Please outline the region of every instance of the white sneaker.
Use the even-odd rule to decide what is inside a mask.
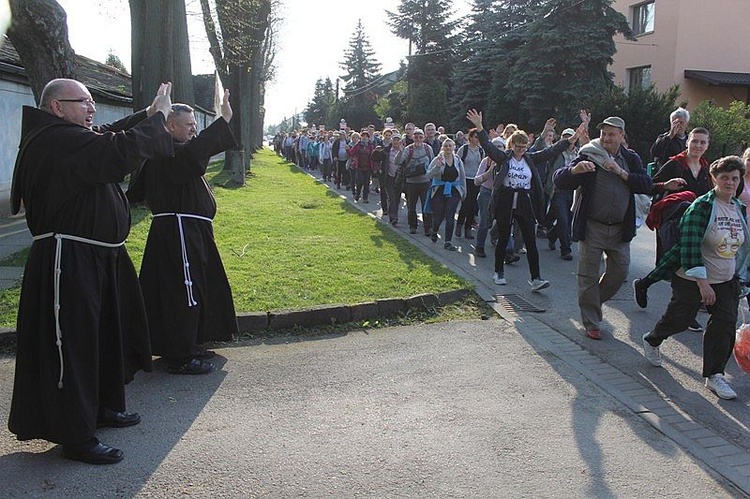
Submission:
[[[493,276],[493,280],[496,285],[505,285],[508,283],[507,282],[503,275],[497,272],[495,272]]]
[[[652,366],[658,367],[662,367],[662,360],[660,352],[660,347],[654,347],[647,342],[646,337],[649,333],[647,331],[642,337],[642,343],[645,357]]]
[[[719,397],[728,400],[735,399],[737,395],[726,380],[723,374],[714,374],[707,378],[706,377],[705,386]]]
[[[528,281],[531,287],[532,291],[538,291],[546,288],[550,286],[550,285],[549,281],[539,278],[537,278],[531,281]]]

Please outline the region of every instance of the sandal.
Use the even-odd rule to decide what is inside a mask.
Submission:
[[[167,365],[167,371],[171,374],[198,375],[211,373],[214,369],[214,365],[209,362],[205,362],[197,358],[193,358],[182,364],[172,365]]]

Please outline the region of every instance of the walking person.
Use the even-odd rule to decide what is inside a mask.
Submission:
[[[705,387],[723,399],[735,399],[737,395],[725,377],[725,369],[733,350],[740,295],[746,294],[740,285],[747,282],[747,265],[750,235],[748,231],[746,207],[734,196],[745,171],[745,162],[737,156],[728,156],[711,163],[710,172],[714,186],[709,192],[696,199],[681,218],[679,242],[665,254],[654,274],[662,279],[671,279],[672,296],[664,314],[651,331],[643,335],[642,340],[645,358],[655,367],[662,367],[661,344],[669,337],[685,330],[701,304],[706,306],[709,316],[703,339],[703,358],[702,375],[705,379]]]
[[[467,239],[473,239],[472,230],[478,210],[477,198],[479,194],[479,186],[474,183],[474,179],[478,172],[480,164],[485,154],[479,143],[476,129],[471,129],[468,134],[468,142],[457,149],[456,153],[462,162],[466,173],[467,184],[467,190],[466,195],[461,204],[456,225],[456,236],[461,237],[463,232],[463,237]]]
[[[428,194],[428,205],[432,212],[432,227],[431,238],[433,242],[437,242],[440,227],[445,221],[444,244],[444,249],[455,252],[458,248],[451,243],[454,227],[456,210],[460,202],[466,195],[466,176],[461,159],[454,153],[455,143],[452,139],[445,139],[442,145],[441,151],[430,163],[427,175],[431,180],[431,184]]]
[[[403,169],[403,176],[405,180],[405,190],[407,203],[408,223],[411,234],[417,234],[418,220],[416,208],[417,201],[421,202],[424,232],[426,236],[431,236],[432,230],[432,216],[424,210],[430,181],[427,175],[427,168],[433,158],[433,152],[431,147],[424,143],[424,133],[420,128],[415,128],[412,134],[413,142],[404,148],[395,158],[395,163]]]
[[[585,126],[583,122],[577,132],[567,140],[561,140],[552,147],[532,153],[528,152],[529,142],[527,134],[521,130],[514,132],[509,139],[509,150],[501,151],[492,144],[487,133],[482,126],[482,114],[473,109],[468,111],[467,117],[476,127],[481,145],[489,157],[497,163],[494,173],[491,209],[498,226],[498,240],[495,250],[495,271],[493,278],[494,284],[503,285],[507,283],[504,273],[505,248],[510,237],[512,222],[517,221],[526,245],[530,276],[529,284],[533,292],[548,288],[551,283],[541,277],[538,251],[536,245],[535,228],[537,223],[543,221],[543,200],[544,196],[541,178],[535,163],[555,157],[577,140]]]
[[[569,165],[559,169],[552,175],[556,188],[567,190],[580,189],[574,206],[572,240],[578,242],[579,258],[577,275],[578,301],[582,323],[587,337],[594,340],[601,340],[602,305],[616,294],[626,279],[630,261],[630,242],[636,234],[635,215],[635,194],[645,194],[651,191],[652,178],[647,174],[637,153],[625,147],[625,122],[621,117],[611,116],[599,123],[600,137],[581,147],[578,157]],[[605,267],[604,273],[600,272],[603,259]]]

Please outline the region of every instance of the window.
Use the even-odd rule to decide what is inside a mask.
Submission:
[[[651,66],[644,66],[642,67],[628,69],[629,80],[629,84],[628,89],[635,89],[640,88],[644,89],[648,88],[651,84]]]
[[[652,32],[654,31],[654,23],[655,1],[647,2],[633,7],[632,28],[635,35],[639,35]]]

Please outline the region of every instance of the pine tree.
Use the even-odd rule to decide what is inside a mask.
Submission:
[[[572,121],[578,109],[585,107],[613,86],[612,75],[607,68],[612,62],[616,49],[613,38],[618,32],[633,40],[633,35],[624,16],[611,7],[612,0],[546,0],[541,7],[535,10],[534,21],[529,24],[524,34],[525,43],[518,48],[515,54],[517,63],[513,66],[506,88],[508,97],[519,102],[521,107],[528,112],[529,122],[540,127],[548,117],[555,116],[560,120]]]
[[[344,97],[337,107],[339,113],[355,129],[377,120],[377,116],[373,109],[377,101],[378,97],[376,90],[380,74],[381,65],[374,59],[374,52],[364,31],[361,21],[360,19],[350,40],[349,47],[344,54],[344,60],[341,64],[341,68],[347,72],[341,78],[345,82]]]
[[[350,40],[349,47],[344,54],[344,61],[339,65],[347,73],[341,77],[346,84],[344,92],[350,94],[358,93],[368,88],[369,84],[379,77],[380,73],[381,64],[374,59],[374,52],[366,35],[360,19]]]
[[[411,55],[406,76],[409,89],[408,111],[409,119],[418,122],[434,121],[438,123],[447,121],[447,91],[451,73],[456,57],[456,50],[460,40],[456,32],[457,22],[450,19],[453,13],[450,0],[401,0],[396,12],[386,11],[392,32],[399,37],[410,41]]]
[[[334,125],[330,117],[336,98],[335,92],[330,78],[324,79],[318,79],[315,85],[315,91],[312,100],[304,113],[306,123],[314,124],[324,124],[328,128]]]

